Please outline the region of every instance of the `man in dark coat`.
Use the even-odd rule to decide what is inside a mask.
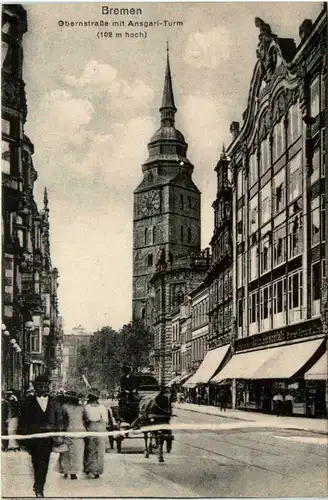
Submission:
[[[61,406],[55,397],[49,396],[50,381],[47,376],[42,375],[35,378],[33,383],[35,395],[28,397],[22,405],[18,431],[21,434],[32,434],[46,432],[54,432],[63,430],[63,419]],[[43,497],[50,456],[54,442],[54,438],[34,438],[24,440],[22,444],[26,447],[31,456],[34,473],[34,490],[36,497]],[[62,441],[56,437],[56,441],[58,444]]]

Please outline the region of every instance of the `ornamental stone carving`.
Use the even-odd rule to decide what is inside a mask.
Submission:
[[[277,62],[277,54],[275,48],[270,49],[271,44],[273,40],[277,40],[277,36],[272,33],[270,25],[266,23],[260,18],[256,17],[255,20],[255,26],[260,30],[258,46],[257,47],[256,54],[261,64],[262,73],[262,77],[265,82],[269,82],[275,70]]]

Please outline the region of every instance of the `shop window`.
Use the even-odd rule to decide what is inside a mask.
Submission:
[[[303,299],[302,295],[303,291],[302,272],[301,269],[293,274],[288,276],[288,322],[291,323],[299,321],[303,319]]]
[[[286,258],[286,228],[284,224],[278,228],[274,230],[273,235],[273,268],[285,262]]]
[[[270,308],[271,298],[271,290],[270,285],[268,285],[260,289],[260,331],[264,331],[269,329],[271,325],[270,324],[271,306]]]
[[[311,308],[312,316],[319,316],[320,314],[320,309],[321,287],[321,262],[319,261],[312,265],[312,304]]]
[[[261,189],[260,194],[260,199],[261,207],[260,211],[261,225],[265,224],[271,217],[271,188],[270,183],[268,183]]]
[[[317,197],[311,201],[311,243],[312,247],[320,243],[320,216],[321,218],[320,211],[320,199],[321,198]]]
[[[251,155],[249,159],[249,186],[252,187],[258,179],[257,160],[257,158],[256,153],[255,153]]]
[[[256,195],[250,200],[249,207],[249,230],[250,234],[254,233],[258,228],[258,195]]]
[[[312,167],[311,180],[311,184],[315,183],[320,177],[320,150],[318,147],[314,152],[312,162]]]
[[[299,103],[296,103],[289,108],[288,115],[288,132],[287,130],[288,138],[288,144],[289,146],[295,142],[300,136],[302,132],[302,123],[301,114],[300,110]]]
[[[311,116],[314,118],[319,114],[320,110],[320,88],[319,75],[317,75],[315,79],[311,82],[310,89],[310,108]]]
[[[260,178],[269,168],[271,163],[270,160],[270,154],[269,137],[268,137],[262,141],[260,147]]]
[[[288,164],[287,168],[288,170],[288,201],[291,202],[302,194],[302,162],[301,151],[294,156],[294,157]]]
[[[284,207],[285,209],[285,193],[286,189],[285,178],[285,168],[284,168],[279,171],[279,172],[273,179],[273,212],[275,213],[280,212]]]
[[[267,272],[271,269],[271,247],[272,249],[271,242],[272,239],[271,232],[263,237],[260,243],[260,273],[263,274]]]
[[[273,283],[273,328],[283,326],[286,324],[286,277]]]
[[[298,213],[288,219],[288,258],[293,258],[302,253],[303,251],[303,216],[302,212],[298,212]]]
[[[284,127],[284,123],[283,119],[278,123],[276,124],[273,130],[273,143],[272,147],[273,151],[273,162],[275,162],[283,153],[285,149],[285,140]]]
[[[40,352],[40,330],[39,328],[35,328],[30,334],[30,352],[32,352],[36,353]]]

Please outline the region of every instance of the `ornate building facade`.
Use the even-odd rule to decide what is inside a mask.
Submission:
[[[59,377],[61,328],[58,322],[58,305],[57,300],[58,270],[52,267],[50,253],[49,216],[48,197],[45,189],[43,210],[39,210],[34,199],[33,190],[37,175],[32,158],[34,146],[24,132],[27,110],[23,76],[23,36],[27,29],[26,9],[19,5],[3,5],[2,10],[2,322],[2,380],[3,388],[12,388],[24,391],[36,375],[47,372],[57,378]]]
[[[325,404],[325,382],[319,380],[311,385],[305,382],[307,369],[323,355],[326,341],[321,316],[323,309],[323,284],[326,274],[325,246],[326,236],[325,210],[326,206],[325,178],[327,174],[325,154],[327,65],[327,12],[324,8],[315,23],[305,20],[300,27],[301,43],[297,47],[293,39],[279,38],[263,20],[256,18],[255,23],[259,30],[257,60],[250,86],[247,109],[243,115],[243,122],[227,151],[233,170],[233,315],[237,320],[236,354],[220,374],[220,378],[247,379],[247,383],[237,382],[237,400],[246,407],[268,409],[273,393],[278,387],[286,389],[294,382],[294,413],[323,413]]]

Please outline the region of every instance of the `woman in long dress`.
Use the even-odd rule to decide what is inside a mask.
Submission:
[[[84,472],[91,475],[91,473],[96,480],[104,472],[104,461],[107,437],[94,437],[86,437],[85,443]],[[88,398],[88,402],[84,408],[84,420],[87,430],[91,432],[105,432],[108,421],[108,412],[104,405],[99,403],[99,391],[96,389],[90,391]]]
[[[82,473],[83,469],[84,443],[84,438],[71,437],[65,440],[68,447],[68,451],[66,451],[60,455],[60,469],[66,478],[70,476],[71,479],[77,479],[77,476]],[[68,432],[81,432],[85,431],[83,409],[79,401],[78,395],[73,391],[66,393],[66,402],[62,405],[63,416],[65,424],[65,430]]]

